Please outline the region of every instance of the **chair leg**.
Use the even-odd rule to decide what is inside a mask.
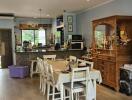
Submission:
[[[64,88],[63,95],[64,100],[65,100],[66,94],[65,90],[66,91]]]
[[[47,85],[47,100],[49,100],[50,89],[50,85],[48,83]]]
[[[30,74],[31,79],[33,75],[33,66],[34,62],[31,62]]]
[[[96,80],[94,80],[94,86],[95,92],[95,96],[94,100],[96,100]]]
[[[74,100],[73,91],[71,91],[71,97],[70,95],[71,99],[69,100]]]
[[[52,96],[52,100],[56,99],[55,98],[55,87],[53,85],[52,89],[53,87],[52,91],[53,89],[52,93],[53,91]]]
[[[45,83],[43,77],[42,77],[41,81],[42,79],[41,84],[41,89],[43,93],[44,91],[44,85]]]
[[[43,92],[44,96],[46,92],[46,85],[48,87],[45,79],[44,78],[43,87]]]
[[[77,100],[77,93],[75,93],[75,100]]]
[[[69,100],[71,100],[71,92],[67,90],[65,90],[66,94],[65,92],[66,95],[65,98],[67,98],[68,96]]]
[[[33,78],[33,72],[31,75],[31,78]]]
[[[40,73],[40,91],[42,88],[42,78]]]
[[[77,93],[77,100],[79,100],[79,93]]]
[[[32,71],[30,71],[30,76],[32,79]]]

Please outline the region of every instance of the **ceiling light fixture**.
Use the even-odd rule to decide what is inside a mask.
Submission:
[[[88,2],[91,0],[86,0]]]
[[[50,17],[50,15],[48,14],[45,16]]]

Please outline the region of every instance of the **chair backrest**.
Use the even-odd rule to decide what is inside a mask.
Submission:
[[[77,57],[73,56],[69,56],[69,61],[71,62],[72,61],[76,62],[77,61]]]
[[[39,72],[41,71],[43,67],[42,60],[41,58],[37,57],[37,59],[36,70],[34,71]]]
[[[78,64],[81,63],[85,64],[86,66],[91,68],[92,69],[93,69],[94,63],[94,62],[87,61],[85,60],[77,59],[77,62]]]
[[[43,72],[45,76],[45,78],[48,78],[48,74],[49,66],[48,62],[45,60],[43,60],[44,71]]]
[[[48,81],[52,82],[52,84],[55,84],[55,82],[54,78],[52,65],[48,64]]]
[[[43,55],[44,60],[47,59],[45,60],[49,59],[54,60],[56,59],[56,55]]]
[[[85,67],[81,68],[73,68],[72,71],[71,84],[71,88],[75,87],[74,86],[74,83],[77,82],[82,82],[87,85],[87,82],[90,80],[89,67]]]

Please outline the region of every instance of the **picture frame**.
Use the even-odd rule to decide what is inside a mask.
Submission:
[[[68,24],[68,32],[73,32],[73,25],[72,24]]]
[[[67,22],[69,23],[73,23],[73,16],[69,15],[71,16],[67,16]]]

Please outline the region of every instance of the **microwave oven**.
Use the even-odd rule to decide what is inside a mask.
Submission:
[[[71,42],[70,47],[71,50],[83,50],[83,42]]]
[[[74,41],[79,41],[77,42],[82,41],[82,35],[69,35],[68,38],[69,40]]]

